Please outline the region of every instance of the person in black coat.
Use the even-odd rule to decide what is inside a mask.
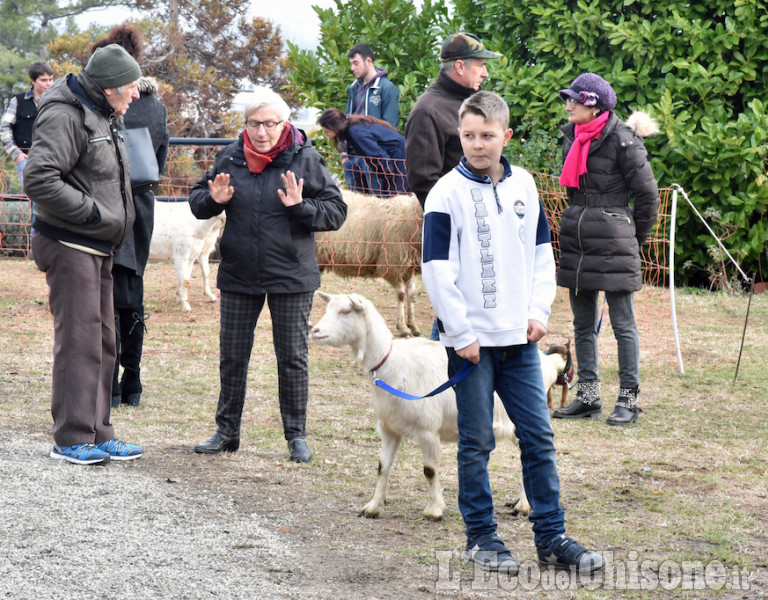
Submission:
[[[143,278],[148,258],[154,223],[154,191],[150,184],[143,184],[138,187],[131,187],[136,216],[133,228],[114,257],[112,272],[113,280],[117,356],[114,369],[111,406],[139,406],[143,389],[140,378],[140,366],[147,315],[144,306],[144,291]],[[158,87],[156,80],[150,77],[141,77],[138,89],[140,97],[131,104],[124,117],[124,125],[126,129],[148,128],[159,172],[164,172],[168,152],[169,136],[167,125],[167,109],[157,97]],[[112,27],[107,37],[94,43],[91,51],[109,44],[115,43],[121,46],[136,60],[140,62],[143,50],[140,30],[128,23]],[[120,378],[120,366],[124,369]]]
[[[405,139],[389,122],[367,115],[347,115],[338,109],[330,108],[323,111],[318,120],[323,132],[333,143],[341,155],[345,177],[351,190],[383,197],[410,193],[405,174]]]
[[[639,338],[634,313],[634,293],[642,287],[639,249],[649,235],[656,221],[659,204],[658,186],[647,159],[647,153],[639,134],[648,135],[658,131],[650,118],[643,113],[634,113],[625,125],[612,111],[616,104],[616,93],[604,78],[592,73],[585,73],[576,78],[570,87],[559,92],[566,104],[569,123],[562,127],[564,164],[560,182],[567,190],[569,206],[562,213],[560,233],[560,256],[557,284],[569,288],[574,327],[575,349],[578,365],[578,391],[571,405],[554,410],[552,417],[569,419],[601,416],[601,384],[598,372],[598,354],[599,292],[604,290],[618,347],[619,391],[615,409],[606,421],[610,425],[628,425],[638,419],[639,367]]]
[[[346,219],[347,207],[324,161],[302,132],[287,122],[291,111],[284,100],[274,92],[265,89],[244,109],[245,129],[238,140],[220,151],[212,169],[191,189],[189,201],[192,212],[199,219],[207,219],[226,211],[227,220],[220,243],[221,260],[216,283],[221,293],[220,360],[220,391],[216,416],[217,429],[213,436],[195,447],[195,452],[207,454],[236,451],[239,447],[248,368],[257,322],[266,301],[270,310],[278,374],[278,393],[285,438],[294,462],[310,462],[312,455],[306,442],[306,412],[309,392],[308,355],[309,316],[315,291],[321,284],[313,233],[338,229]]]

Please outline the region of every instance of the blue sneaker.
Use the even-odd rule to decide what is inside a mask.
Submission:
[[[538,560],[539,564],[544,567],[552,566],[556,569],[576,569],[581,574],[585,575],[602,570],[606,567],[606,560],[602,555],[589,551],[582,545],[563,533],[552,540],[546,548],[537,548]]]
[[[110,463],[110,454],[91,443],[83,443],[85,444],[65,445],[67,446],[55,445],[49,456],[55,459],[61,459],[71,463],[83,465],[98,465]]]
[[[117,439],[115,439],[96,445],[96,448],[108,454],[112,460],[119,461],[126,461],[140,458],[143,454],[143,449],[139,446],[127,444]]]

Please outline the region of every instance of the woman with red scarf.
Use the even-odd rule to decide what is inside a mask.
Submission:
[[[654,122],[646,113],[636,112],[624,123],[613,112],[617,101],[614,89],[601,77],[592,73],[584,73],[575,79],[570,87],[559,92],[566,105],[569,123],[562,127],[564,164],[560,184],[566,187],[569,204],[561,218],[558,285],[569,288],[574,327],[575,348],[578,365],[578,391],[572,403],[553,412],[552,417],[570,419],[600,416],[602,411],[598,359],[599,291],[605,292],[611,323],[618,346],[619,388],[615,409],[606,421],[610,425],[627,425],[637,421],[639,384],[639,338],[634,313],[634,293],[642,287],[639,248],[646,240],[656,221],[659,203],[658,187],[647,158],[647,153],[641,138],[658,132]]]
[[[213,436],[195,447],[195,452],[207,454],[236,451],[239,447],[248,367],[257,322],[265,301],[270,309],[278,373],[278,393],[283,426],[292,462],[310,462],[312,455],[306,442],[306,413],[309,386],[308,369],[308,323],[314,292],[320,285],[320,274],[316,259],[314,232],[338,229],[345,221],[347,208],[323,160],[302,132],[288,123],[290,109],[280,96],[264,89],[256,101],[244,108],[245,128],[238,140],[220,151],[213,167],[191,190],[189,201],[193,214],[200,219],[206,219],[226,211],[227,221],[220,244],[221,261],[216,283],[221,293],[220,340],[220,391],[216,416],[217,429]]]

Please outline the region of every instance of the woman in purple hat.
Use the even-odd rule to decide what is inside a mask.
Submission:
[[[570,122],[562,127],[564,166],[559,183],[567,189],[569,206],[562,212],[560,234],[560,256],[557,284],[569,289],[574,328],[575,348],[578,365],[578,391],[572,403],[553,412],[552,417],[570,419],[601,416],[602,411],[598,359],[599,291],[605,292],[611,323],[618,346],[619,388],[615,409],[606,421],[610,425],[627,425],[637,421],[639,410],[637,406],[639,387],[639,338],[634,313],[634,293],[642,287],[639,248],[648,237],[656,221],[659,204],[658,186],[647,158],[647,153],[641,138],[658,133],[656,123],[647,114],[637,111],[623,123],[613,111],[617,101],[615,92],[607,81],[594,73],[584,73],[575,79],[568,89],[559,90]]]

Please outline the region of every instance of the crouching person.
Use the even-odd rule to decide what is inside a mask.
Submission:
[[[137,86],[141,74],[139,66],[121,46],[110,45],[95,52],[80,75],[69,74],[55,82],[41,99],[24,180],[24,190],[34,205],[35,230],[31,242],[36,266],[45,273],[49,289],[49,303],[54,322],[54,347],[52,382],[53,450],[49,456],[77,464],[104,464],[112,460],[133,460],[143,455],[143,449],[117,440],[110,422],[112,375],[116,357],[112,275],[113,255],[133,225],[135,215],[129,180],[127,154],[117,128],[130,103],[139,96]]]
[[[441,178],[428,195],[425,205],[422,270],[424,283],[437,317],[440,340],[448,350],[450,376],[458,372],[467,360],[477,366],[455,389],[458,411],[459,442],[458,447],[459,507],[466,527],[467,545],[462,558],[485,570],[516,574],[520,566],[496,532],[487,462],[495,444],[493,429],[493,393],[498,393],[519,437],[525,490],[534,512],[530,515],[540,565],[558,568],[577,568],[583,575],[605,568],[605,559],[566,535],[555,452],[537,345],[545,332],[556,290],[554,258],[545,214],[532,176],[525,170],[510,165],[501,153],[511,137],[508,107],[498,95],[481,91],[470,96],[461,105],[459,133],[464,155],[458,166]]]
[[[244,109],[245,129],[238,140],[220,151],[213,167],[194,187],[188,198],[192,211],[198,219],[207,219],[226,211],[227,221],[220,244],[221,261],[216,282],[221,293],[220,354],[220,391],[215,419],[217,428],[213,436],[195,447],[195,452],[207,454],[237,451],[240,445],[242,412],[244,407],[248,366],[254,341],[254,331],[265,301],[270,309],[278,374],[278,396],[284,431],[292,461],[303,463],[311,461],[312,454],[306,442],[306,416],[309,390],[308,357],[309,316],[315,291],[320,285],[320,274],[316,258],[314,232],[339,229],[346,217],[347,207],[324,162],[303,133],[288,123],[290,108],[278,94],[267,90]]]

